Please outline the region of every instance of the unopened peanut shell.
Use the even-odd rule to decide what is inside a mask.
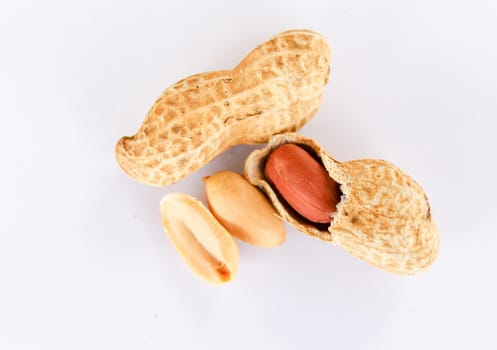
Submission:
[[[135,180],[147,184],[165,186],[179,181],[234,145],[241,144],[265,143],[274,134],[298,130],[316,113],[320,105],[324,88],[329,79],[331,54],[327,41],[318,33],[307,30],[289,30],[275,36],[252,51],[233,69],[203,73],[184,78],[171,86],[154,102],[136,135],[123,137],[117,143],[115,152],[118,163],[124,172]]]

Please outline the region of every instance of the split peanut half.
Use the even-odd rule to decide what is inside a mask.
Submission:
[[[204,178],[207,199],[211,212],[230,233],[239,239],[245,242],[256,246],[269,248],[281,245],[285,240],[286,236],[285,225],[270,202],[256,187],[251,184],[241,175],[232,171],[222,171]]]
[[[117,143],[115,152],[118,163],[124,172],[135,180],[147,184],[164,186],[177,182],[198,169],[227,149],[238,144],[266,143],[272,135],[300,129],[320,108],[324,88],[329,79],[331,55],[330,48],[324,37],[315,32],[307,30],[289,30],[275,36],[252,51],[233,69],[203,73],[188,77],[172,85],[155,101],[137,133],[132,136],[122,137]]]
[[[339,162],[330,155],[316,141],[294,133],[288,133],[274,136],[265,148],[251,153],[245,163],[246,178],[253,184],[261,187],[268,196],[282,218],[301,232],[342,247],[357,257],[383,270],[398,274],[413,274],[427,269],[435,260],[438,255],[440,243],[439,233],[432,216],[428,199],[422,188],[411,177],[394,165],[384,160],[364,159],[345,162]],[[306,198],[312,196],[316,189],[303,187],[296,189],[291,188],[292,180],[278,190],[266,176],[265,171],[267,160],[273,151],[286,144],[295,144],[307,151],[311,156],[323,166],[330,178],[340,186],[341,197],[336,206],[336,212],[332,213],[330,223],[314,223],[296,210],[286,198],[300,196]],[[329,214],[327,207],[307,206],[305,214],[319,217]],[[323,192],[329,190],[330,186],[326,184],[320,187]],[[293,181],[293,186],[303,186],[302,183]],[[301,164],[294,172],[303,172]]]
[[[174,246],[191,269],[202,279],[212,284],[221,284],[233,280],[238,270],[239,254],[237,245],[232,237],[201,202],[192,197],[185,194],[167,194],[162,198],[160,207],[163,226]]]

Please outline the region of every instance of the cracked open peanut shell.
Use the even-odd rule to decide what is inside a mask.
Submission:
[[[439,251],[440,242],[439,233],[432,216],[428,199],[420,185],[404,172],[394,165],[384,160],[366,159],[340,162],[335,159],[315,141],[294,133],[286,133],[272,137],[266,147],[252,152],[248,157],[245,164],[245,175],[251,183],[263,189],[283,219],[301,232],[342,247],[355,256],[382,270],[397,274],[413,274],[427,269],[435,260]],[[330,224],[316,224],[299,215],[283,198],[265,177],[264,170],[267,158],[274,149],[286,143],[296,144],[305,149],[323,165],[330,177],[340,185],[341,198]]]

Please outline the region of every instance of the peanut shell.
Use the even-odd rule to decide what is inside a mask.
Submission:
[[[342,247],[355,256],[382,270],[397,274],[413,274],[427,269],[435,260],[438,254],[440,245],[439,233],[432,217],[427,197],[422,188],[411,177],[394,165],[384,160],[367,159],[339,162],[331,156],[315,141],[294,133],[286,133],[272,137],[266,147],[252,152],[247,159],[245,165],[245,173],[248,180],[253,184],[263,189],[283,219],[301,232]],[[265,178],[264,173],[265,161],[272,150],[285,143],[295,143],[312,151],[325,167],[330,177],[341,185],[342,197],[330,225],[315,225],[299,215],[282,199]]]
[[[117,161],[124,172],[136,180],[146,184],[164,186],[177,182],[198,169],[224,151],[237,144],[251,144],[267,142],[272,135],[284,132],[298,130],[316,113],[320,105],[324,88],[329,79],[331,54],[328,43],[320,34],[307,30],[289,30],[275,36],[252,51],[232,70],[214,71],[190,76],[172,85],[154,102],[137,134],[119,139],[115,151]]]

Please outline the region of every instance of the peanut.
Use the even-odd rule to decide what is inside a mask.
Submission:
[[[322,240],[335,243],[357,257],[380,269],[397,274],[413,274],[425,270],[432,265],[438,255],[440,244],[439,232],[433,219],[427,197],[420,185],[404,172],[394,165],[384,160],[364,159],[345,162],[339,162],[330,155],[316,141],[294,133],[287,133],[272,137],[265,149],[253,151],[245,162],[245,174],[250,183],[263,189],[282,218],[301,232]],[[264,172],[265,165],[271,155],[278,150],[281,145],[288,144],[297,144],[311,150],[321,161],[330,179],[340,184],[342,195],[332,221],[326,225],[313,223],[296,214],[294,209],[279,194]],[[293,188],[283,190],[293,194],[304,191],[307,196],[311,193],[308,189]],[[293,185],[309,187],[311,186],[294,180]],[[301,164],[294,172],[303,172]]]
[[[161,199],[161,213],[163,226],[171,241],[179,253],[191,269],[202,279],[213,284],[221,284],[233,280],[238,270],[239,255],[237,244],[228,232],[216,220],[202,203],[192,197],[185,194],[168,194]]]
[[[123,171],[136,180],[147,184],[165,186],[180,180],[196,170],[232,146],[243,143],[264,143],[274,134],[299,129],[316,113],[321,103],[323,90],[329,79],[331,55],[329,45],[320,34],[307,30],[289,30],[278,35],[254,49],[233,70],[215,71],[190,76],[172,85],[155,101],[138,132],[133,136],[120,138],[116,146],[116,158]]]
[[[231,171],[222,171],[204,178],[207,199],[211,212],[228,231],[239,239],[247,243],[262,247],[272,247],[280,245],[284,242],[286,234],[283,221],[278,217],[276,212],[266,197],[243,177],[239,174]]]
[[[323,166],[306,151],[298,145],[292,144],[285,144],[272,151],[268,158],[265,168],[265,176],[272,184],[289,205],[301,215],[310,221],[317,223],[330,223],[332,219],[332,215],[336,212],[336,207],[340,200],[341,193],[339,188],[339,184],[330,178]]]

